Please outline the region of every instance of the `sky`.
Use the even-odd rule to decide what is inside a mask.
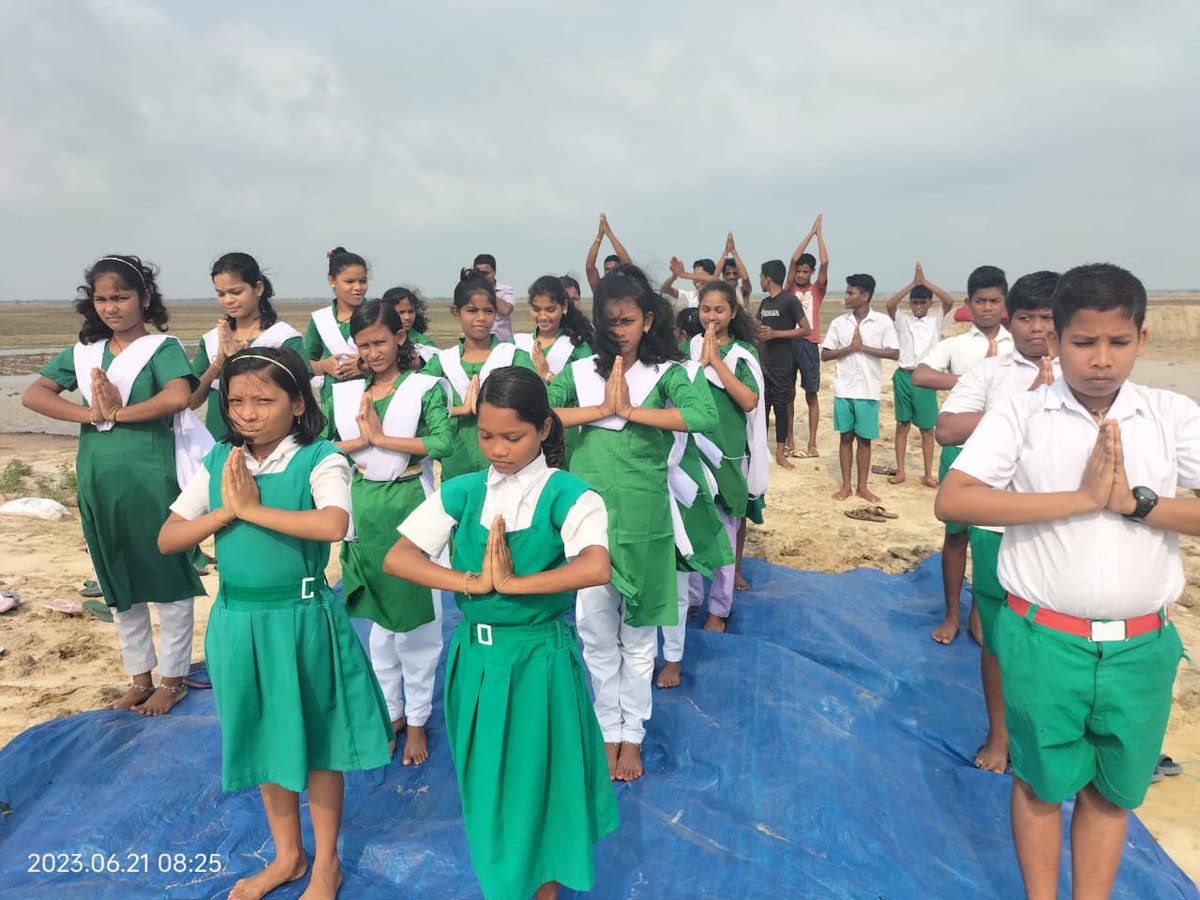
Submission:
[[[906,2],[576,3],[569,0],[444,0],[438,3],[357,2],[157,3],[130,0],[0,0],[5,51],[0,57],[0,219],[7,264],[0,271],[0,300],[71,297],[89,263],[110,252],[133,252],[157,263],[167,298],[210,296],[209,266],[224,251],[243,250],[257,257],[282,297],[327,297],[325,252],[339,244],[369,259],[372,296],[401,283],[444,297],[478,251],[496,255],[500,280],[522,292],[539,274],[581,273],[602,210],[635,260],[660,281],[673,254],[685,260],[719,255],[729,229],[753,275],[767,258],[788,258],[822,212],[835,292],[851,272],[873,273],[882,291],[906,284],[918,259],[932,281],[960,294],[974,265],[1000,264],[1010,275],[1095,261],[1120,262],[1157,290],[1197,288],[1196,213],[1200,205],[1200,3],[1017,0],[995,3]]]

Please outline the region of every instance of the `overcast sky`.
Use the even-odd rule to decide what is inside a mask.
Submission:
[[[602,209],[637,262],[661,279],[669,256],[714,256],[731,228],[748,265],[789,256],[817,213],[824,211],[834,289],[852,272],[872,272],[883,290],[905,284],[918,258],[932,279],[959,293],[972,266],[997,263],[1011,274],[1101,260],[1124,263],[1154,289],[1197,287],[1196,217],[1200,202],[1200,4],[1195,0],[971,3],[907,2],[588,3],[455,0],[433,3],[189,2],[0,0],[5,49],[0,59],[0,207],[6,263],[0,270],[0,300],[71,296],[85,266],[107,252],[135,252],[159,264],[167,297],[207,296],[211,261],[228,249],[250,251],[273,275],[280,296],[326,296],[325,252],[338,243],[369,258],[372,295],[401,282],[444,296],[477,251],[498,256],[500,280],[523,289],[543,272],[580,274]]]

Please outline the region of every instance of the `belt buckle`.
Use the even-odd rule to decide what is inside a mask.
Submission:
[[[475,626],[476,632],[477,643],[488,646],[493,645],[492,626],[488,624],[478,624]]]
[[[316,577],[304,577],[301,582],[301,599],[313,599],[315,596],[315,592],[312,587]]]
[[[1123,641],[1127,639],[1126,623],[1122,620],[1115,621],[1091,621],[1090,626],[1090,640],[1094,642],[1113,641]]]

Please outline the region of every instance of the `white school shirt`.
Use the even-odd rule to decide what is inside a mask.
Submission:
[[[699,304],[698,298],[700,290],[677,289],[678,298],[671,298],[668,294],[666,298],[670,301],[673,308],[678,311],[688,308],[696,308]]]
[[[973,323],[970,330],[962,334],[943,339],[933,346],[919,362],[939,371],[961,376],[972,366],[987,358],[988,339]],[[1015,352],[1015,346],[1010,332],[1001,325],[996,336],[997,356]]]
[[[544,455],[540,455],[517,473],[505,476],[489,466],[486,483],[486,492],[479,524],[489,529],[496,515],[503,515],[506,530],[511,532],[530,527],[540,496],[554,469],[547,465]],[[566,558],[573,559],[589,546],[608,547],[608,523],[606,507],[597,492],[588,490],[577,499],[564,520],[561,532]],[[404,520],[397,530],[432,558],[438,556],[448,544],[458,521],[446,514],[439,491],[429,497]]]
[[[491,332],[505,342],[512,340],[512,312],[502,315],[498,311]],[[496,283],[494,289],[497,299],[512,304],[515,308],[517,300],[516,294],[512,286]]]
[[[939,305],[935,311],[932,310],[924,316],[919,318],[901,310],[896,311],[894,323],[897,331],[900,353],[898,364],[901,369],[913,370],[940,338],[947,317]]]
[[[350,466],[344,455],[333,452],[320,461],[310,473],[310,486],[316,509],[334,506],[350,512]],[[201,466],[170,506],[171,510],[187,520],[193,520],[209,512],[209,473],[205,466]],[[284,471],[300,447],[293,435],[288,435],[261,464],[250,453],[246,454],[247,468],[252,476],[280,473]]]
[[[1154,612],[1176,599],[1185,585],[1177,535],[1102,509],[1066,519],[1007,527],[999,552],[998,577],[1006,590],[1042,607],[1073,616],[1091,619],[1126,619]],[[1062,378],[1051,385],[1009,396],[985,415],[952,467],[998,489],[1029,493],[1077,490],[1098,434],[1098,425],[1073,395]],[[1163,497],[1174,497],[1177,487],[1200,489],[1200,405],[1175,392],[1142,387],[1126,381],[1107,416],[1120,422],[1126,474],[1130,486],[1146,485]]]
[[[848,347],[853,339],[854,330],[858,326],[864,346],[887,349],[899,349],[898,335],[890,316],[870,309],[860,324],[851,311],[836,317],[827,327],[823,348],[833,350]],[[854,352],[837,360],[833,388],[835,398],[860,399],[880,401],[882,359],[863,352]]]

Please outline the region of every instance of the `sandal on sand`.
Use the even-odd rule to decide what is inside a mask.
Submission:
[[[99,598],[103,597],[103,592],[96,580],[84,580],[84,586],[79,591],[80,596],[87,598]]]
[[[102,622],[112,623],[114,621],[112,610],[104,603],[95,599],[86,599],[80,604],[83,610]]]
[[[62,599],[53,599],[45,603],[44,607],[50,610],[69,616],[78,616],[82,614],[82,609],[76,604],[70,601]]]
[[[871,512],[886,519],[898,519],[899,515],[886,510],[883,506],[877,505],[878,506],[868,507]]]
[[[881,465],[873,465],[870,470],[874,474],[886,476],[894,476],[898,474],[897,468]]]
[[[881,522],[888,521],[885,517],[878,515],[869,507],[863,507],[852,510],[844,511],[844,515],[849,518],[862,521]]]
[[[5,591],[0,593],[0,614],[4,613],[16,608],[20,602],[20,597],[18,593],[14,592]]]
[[[1169,755],[1161,754],[1155,769],[1156,774],[1168,776],[1176,776],[1182,773],[1183,769],[1182,765],[1176,762]]]

